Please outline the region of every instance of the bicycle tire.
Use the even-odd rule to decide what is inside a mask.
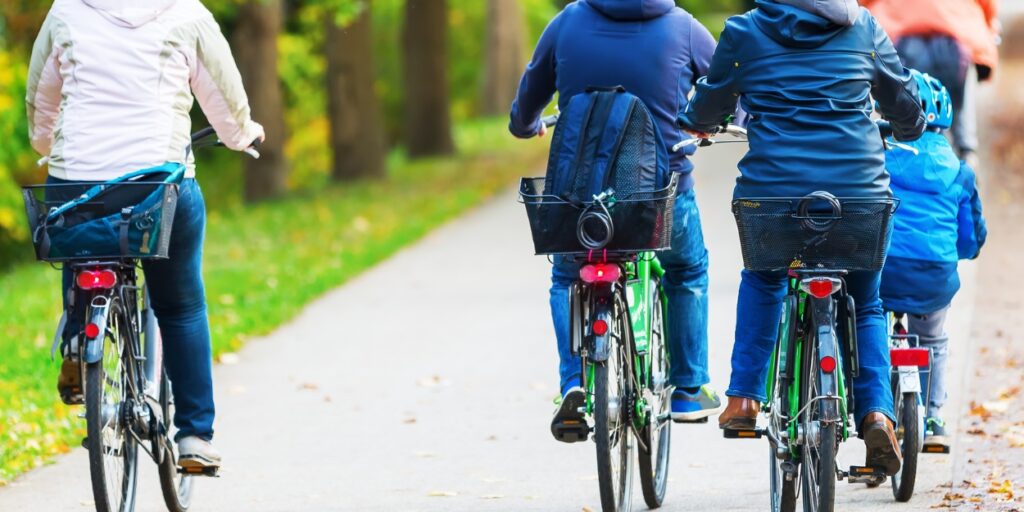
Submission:
[[[160,400],[164,421],[164,430],[167,434],[164,447],[165,453],[162,462],[159,466],[159,475],[162,492],[165,504],[170,512],[187,512],[191,504],[192,493],[194,488],[195,477],[178,473],[177,460],[173,442],[172,431],[174,408],[171,384],[165,369],[161,377],[161,395]]]
[[[648,353],[651,358],[651,382],[647,383],[653,404],[642,431],[644,444],[638,451],[639,473],[641,488],[645,503],[652,509],[659,508],[663,503],[667,488],[671,439],[671,422],[669,415],[671,408],[671,388],[667,383],[668,366],[667,349],[665,342],[664,303],[661,296],[661,286],[655,282],[651,302],[652,322],[650,347]],[[654,380],[663,377],[659,374],[663,374],[664,381],[660,383]]]
[[[805,413],[811,421],[805,423],[805,431],[810,432],[810,423],[817,423],[818,435],[818,446],[814,448],[807,438],[802,446],[801,474],[803,497],[803,507],[805,512],[834,512],[836,476],[836,455],[838,446],[837,423],[821,423],[817,418],[818,404],[813,404]],[[803,368],[804,382],[803,398],[805,403],[820,394],[818,365],[811,363],[805,363]],[[811,362],[818,361],[817,336],[813,335],[806,341],[804,361]]]
[[[803,503],[805,512],[833,512],[835,499],[836,473],[835,475],[837,444],[836,431],[837,425],[831,422],[820,429],[821,444],[818,448],[816,457],[810,461],[805,458],[801,465],[804,471],[801,471],[804,490]],[[811,472],[814,472],[816,485],[812,484],[809,477]],[[806,454],[808,449],[804,448]]]
[[[901,502],[908,502],[912,497],[915,489],[918,455],[921,450],[919,417],[918,412],[917,394],[912,392],[902,393],[894,393],[897,401],[901,427],[897,431],[898,437],[902,437],[900,444],[902,450],[903,460],[900,470],[891,479],[893,494],[896,501]],[[898,390],[898,387],[894,384],[893,390]]]
[[[775,445],[769,444],[769,455],[771,482],[771,508],[772,512],[795,512],[797,500],[796,487],[796,478],[786,480],[784,472],[782,468],[782,460],[778,458],[775,452]]]
[[[620,377],[628,371],[628,362],[622,353],[622,343],[616,342],[609,348],[609,357],[607,361],[594,363],[594,387],[595,391],[594,404],[594,437],[596,446],[599,488],[603,512],[629,512],[631,508],[632,482],[632,450],[635,440],[629,427],[627,409],[630,405],[622,398],[628,395],[627,391],[631,379],[624,379]],[[621,396],[618,401],[618,408],[614,411],[610,410],[610,367],[620,367],[614,377],[619,381]],[[626,328],[621,314],[617,310],[614,328],[620,337]],[[612,420],[617,428],[612,429]]]
[[[97,512],[129,512],[134,510],[137,488],[138,466],[138,446],[133,436],[126,432],[125,418],[116,403],[107,403],[105,391],[106,384],[114,380],[106,378],[109,371],[114,370],[124,393],[126,377],[122,357],[124,341],[121,337],[120,327],[128,323],[122,321],[122,309],[118,300],[112,297],[109,307],[108,325],[112,326],[113,336],[106,334],[99,342],[106,343],[108,338],[114,341],[113,347],[105,347],[102,361],[85,365],[85,395],[87,438],[84,444],[88,451],[93,495]],[[119,471],[114,463],[118,459],[123,459]],[[119,450],[120,454],[115,453],[112,457],[108,457],[112,450]],[[112,425],[113,433],[107,430]],[[91,307],[87,316],[91,318]],[[120,403],[125,402],[122,395]],[[108,437],[112,442],[106,444]]]

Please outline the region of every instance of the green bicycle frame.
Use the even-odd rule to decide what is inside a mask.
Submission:
[[[629,319],[635,350],[634,368],[637,370],[634,376],[638,390],[650,379],[652,359],[649,350],[653,333],[652,312],[654,305],[652,290],[655,280],[660,280],[665,272],[653,252],[640,253],[634,261],[622,263],[625,279],[624,289]],[[586,408],[588,414],[593,414],[594,374],[593,363],[588,361],[586,372],[587,403]],[[641,396],[636,400],[634,417],[640,427],[646,422],[647,406],[646,400]],[[667,303],[664,291],[659,289],[663,305]]]
[[[779,361],[789,365],[783,368],[791,376],[788,388],[780,391],[787,396],[788,407],[786,414],[788,418],[787,429],[790,439],[797,439],[798,415],[805,404],[801,400],[803,370],[804,348],[807,333],[799,329],[792,329],[792,322],[805,326],[810,326],[808,304],[810,299],[808,294],[800,289],[798,278],[789,277],[789,285],[790,295],[796,295],[795,311],[791,310],[791,302],[787,300],[783,302],[782,318],[776,344],[772,356],[766,383],[766,393],[769,403],[763,405],[770,407],[779,369]],[[847,440],[849,436],[848,403],[844,368],[845,362],[839,353],[837,359],[837,367],[834,373],[837,377],[837,392],[839,400],[842,441]],[[792,361],[786,361],[790,343],[794,344]],[[797,446],[790,443],[789,450],[794,457],[798,456]],[[794,338],[790,339],[791,333],[797,333]]]

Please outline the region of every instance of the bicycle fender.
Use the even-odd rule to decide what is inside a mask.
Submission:
[[[842,359],[838,352],[838,343],[835,326],[835,309],[833,299],[831,297],[822,299],[813,299],[813,309],[819,359],[831,357],[840,364],[833,372],[826,372],[819,367],[818,372],[821,396],[836,397],[836,400],[826,400],[821,402],[820,413],[822,421],[840,421],[840,415],[838,401],[843,395],[844,390],[839,390],[837,372],[842,371]],[[817,360],[810,363],[818,365]]]
[[[90,364],[99,362],[103,359],[104,342],[106,335],[106,329],[109,312],[109,303],[101,306],[92,306],[92,315],[90,319],[90,323],[95,324],[99,329],[99,334],[94,338],[87,338],[86,341],[84,355],[84,361]]]
[[[609,328],[604,335],[597,335],[591,331],[590,335],[592,339],[592,349],[589,359],[596,362],[603,362],[608,360],[610,348],[610,338],[614,328],[613,323],[613,293],[610,287],[604,287],[593,294],[593,304],[591,310],[592,311],[590,322],[591,327],[598,320],[603,320]]]

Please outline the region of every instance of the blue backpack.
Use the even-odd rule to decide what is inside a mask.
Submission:
[[[649,110],[639,98],[619,86],[612,88],[592,88],[571,98],[567,107],[561,114],[552,140],[545,183],[545,193],[577,203],[591,202],[596,195],[613,188],[616,198],[625,199],[636,193],[647,193],[665,188],[670,180],[667,148]]]

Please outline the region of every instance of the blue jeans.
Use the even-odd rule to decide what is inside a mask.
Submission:
[[[766,392],[767,372],[777,339],[783,299],[787,291],[787,280],[785,272],[755,272],[743,270],[737,308],[737,320],[732,358],[732,374],[727,396],[751,398],[762,402],[767,401]],[[858,426],[870,412],[881,412],[895,421],[891,391],[887,327],[879,296],[880,272],[853,272],[845,278],[849,293],[855,299],[857,320],[858,352],[860,360],[860,373],[853,383],[855,398],[855,415]]]
[[[662,283],[668,297],[667,338],[670,366],[670,383],[677,387],[698,387],[709,382],[707,345],[708,289],[708,255],[704,243],[699,214],[693,190],[681,192],[675,201],[673,213],[672,249],[656,253],[665,271]],[[579,266],[563,257],[555,257],[552,272],[552,286],[550,290],[550,303],[560,360],[561,389],[581,377],[582,366],[580,358],[572,354],[570,346],[568,288],[579,276]]]
[[[144,261],[143,268],[154,311],[159,323],[164,350],[164,360],[175,398],[175,414],[174,423],[178,430],[176,437],[197,436],[208,440],[212,439],[215,410],[213,395],[211,343],[204,287],[201,272],[202,248],[205,231],[205,203],[200,189],[195,179],[187,179],[181,184],[169,248],[169,259]],[[63,275],[65,300],[73,278],[70,270],[66,268]],[[51,177],[47,183],[70,183]],[[70,325],[66,332],[77,332],[76,327]]]

